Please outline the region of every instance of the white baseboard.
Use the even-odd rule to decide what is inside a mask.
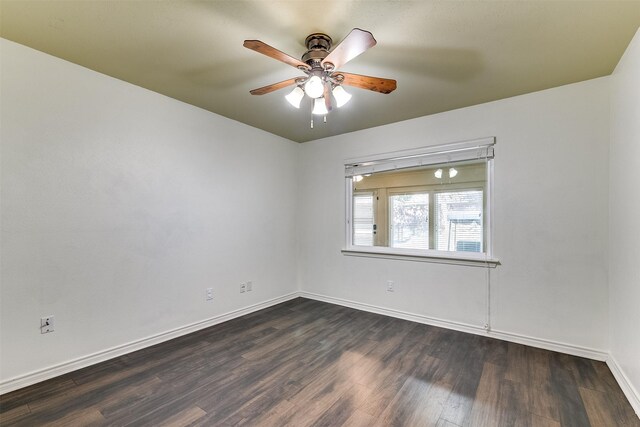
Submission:
[[[492,330],[485,335],[495,338],[543,349],[573,355],[599,361],[606,361],[610,354],[604,350],[585,347],[539,338],[498,330]]]
[[[374,313],[416,322],[469,333],[477,334],[486,333],[482,327],[461,322],[457,322],[420,315],[411,313],[353,301],[304,291],[299,291],[301,297],[325,302]]]
[[[2,381],[0,385],[0,395],[83,368],[138,350],[194,332],[262,309],[299,297],[299,292],[294,292],[289,294],[252,305],[207,319],[144,338],[87,355],[49,367]]]
[[[622,369],[616,360],[612,355],[610,355],[606,362],[616,380],[629,401],[637,416],[640,418],[640,393],[635,388]]]
[[[607,360],[609,356],[607,351],[583,347],[509,332],[496,330],[487,331],[481,326],[442,319],[432,317],[398,310],[386,308],[339,298],[302,291],[299,296],[311,299],[327,302],[352,308],[425,324],[485,336],[535,347],[564,353],[596,360],[603,361]]]

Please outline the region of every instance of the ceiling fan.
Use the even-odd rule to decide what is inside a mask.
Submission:
[[[332,50],[332,39],[324,33],[315,33],[308,36],[305,41],[308,51],[298,60],[258,40],[245,40],[243,46],[247,48],[292,66],[303,72],[305,76],[293,78],[249,91],[253,95],[263,95],[293,85],[297,85],[285,99],[298,109],[305,94],[314,100],[314,106],[312,114],[326,116],[332,109],[332,94],[337,108],[347,103],[352,96],[344,90],[343,85],[350,86],[387,94],[396,89],[396,80],[367,76],[337,71],[337,69],[375,45],[376,41],[370,32],[355,28]],[[310,126],[313,127],[313,119]]]

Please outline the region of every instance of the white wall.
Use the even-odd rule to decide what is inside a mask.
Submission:
[[[302,144],[300,156],[300,216],[299,220],[300,252],[299,279],[304,292],[481,327],[486,319],[486,271],[482,268],[407,261],[351,257],[340,253],[344,243],[344,160],[348,158],[490,136],[497,137],[494,190],[494,255],[503,263],[491,272],[493,329],[506,332],[513,338],[526,336],[606,353],[608,324],[607,281],[607,218],[609,114],[609,81],[606,77],[486,104]],[[393,294],[385,291],[386,280],[395,280],[397,289]],[[357,95],[347,108],[358,108]]]
[[[640,222],[639,216],[640,209],[640,31],[638,31],[612,75],[611,108],[610,185],[609,242],[610,344],[611,353],[629,384],[630,388],[634,389],[635,399],[630,399],[635,407],[636,412],[640,414]]]
[[[293,292],[297,289],[295,267],[295,165],[298,144],[5,40],[1,40],[1,227],[0,382],[35,371]],[[39,329],[40,316],[55,315],[56,332],[41,336]],[[254,291],[240,295],[239,282],[253,280]],[[204,301],[206,287],[214,287],[215,302]]]

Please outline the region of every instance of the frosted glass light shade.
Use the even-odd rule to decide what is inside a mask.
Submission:
[[[320,77],[316,76],[311,76],[307,81],[304,86],[304,90],[307,95],[312,98],[317,98],[323,95],[324,90],[324,85]]]
[[[437,179],[441,179],[442,177],[442,171],[443,173],[442,169],[437,169],[434,174],[434,175]]]
[[[337,86],[333,89],[332,93],[335,98],[336,102],[336,106],[339,108],[344,105],[351,99],[352,95],[345,91],[343,87],[341,86]]]
[[[293,107],[298,108],[300,107],[301,101],[304,96],[304,91],[299,87],[295,87],[292,92],[285,96],[286,99]]]
[[[317,115],[324,115],[328,114],[328,111],[326,107],[324,97],[320,97],[322,98],[316,98],[314,102],[314,107],[312,113],[312,114]]]
[[[449,171],[449,177],[451,178],[455,177],[458,173],[458,171],[454,168],[450,168]]]

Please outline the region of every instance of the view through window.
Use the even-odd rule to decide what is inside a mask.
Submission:
[[[414,167],[352,176],[352,245],[357,246],[373,246],[417,250],[426,250],[481,253],[486,251],[485,244],[487,231],[485,222],[487,178],[487,160],[478,160]]]

